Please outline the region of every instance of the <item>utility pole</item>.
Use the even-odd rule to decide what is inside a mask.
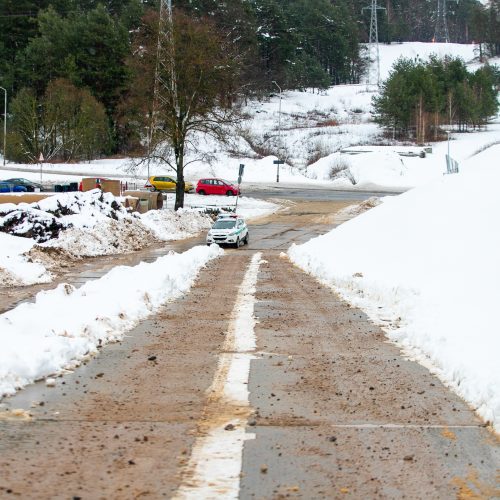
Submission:
[[[173,89],[173,95],[176,95],[176,86],[174,56],[173,26],[172,9],[172,0],[160,0],[157,50],[154,80],[153,102],[151,114],[151,118],[148,133],[148,146],[147,173],[149,179],[150,173],[150,167],[151,147],[156,124],[156,116],[159,109],[166,106],[172,106],[172,102],[164,96],[170,93],[164,91]],[[178,99],[173,99],[176,105]],[[169,78],[164,78],[166,74]]]
[[[380,56],[379,51],[378,28],[378,21],[377,10],[386,10],[386,9],[377,5],[377,0],[371,0],[371,7],[363,7],[362,11],[369,10],[371,11],[370,26],[368,49],[368,57],[369,63],[367,79],[367,87],[374,85],[379,86],[380,84]]]
[[[281,137],[281,112],[282,94],[282,90],[280,86],[278,85],[276,81],[271,82],[276,85],[278,87],[279,91],[279,102],[278,123],[278,148],[279,153],[280,153],[282,148]],[[281,154],[280,154],[279,154],[277,166],[277,181],[275,182],[279,182],[279,169],[281,158]]]
[[[0,89],[4,91],[4,124],[3,145],[3,164],[5,167],[6,161],[6,147],[7,125],[7,91],[4,87],[0,87]]]
[[[449,43],[450,39],[449,36],[449,32],[447,22],[447,1],[451,1],[449,0],[438,0],[436,20],[435,31],[434,35],[433,42],[440,43]],[[452,1],[458,2],[458,0],[451,0]]]

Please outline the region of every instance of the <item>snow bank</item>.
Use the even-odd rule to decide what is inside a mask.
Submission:
[[[51,282],[51,276],[41,264],[31,262],[23,254],[29,251],[33,246],[35,241],[6,234],[0,232],[0,281],[3,286],[29,285],[37,283]]]
[[[335,153],[323,158],[307,168],[307,175],[313,178],[323,180],[329,180],[339,187],[350,187],[354,186],[363,187],[382,186],[388,188],[408,188],[406,176],[407,168],[402,157],[392,150],[377,151],[354,155]]]
[[[160,240],[165,241],[190,237],[210,227],[212,221],[210,217],[197,211],[185,210],[174,212],[170,210],[150,211],[145,214],[131,213],[125,209],[111,193],[101,193],[99,189],[83,193],[61,193],[31,204],[0,204],[0,232],[2,247],[0,251],[0,276],[3,286],[26,285],[51,281],[51,276],[47,269],[59,267],[62,259],[74,260],[82,258],[130,252],[141,249]]]
[[[292,261],[335,289],[349,302],[367,312],[370,317],[385,328],[390,339],[395,341],[409,354],[428,366],[460,395],[477,409],[478,413],[500,430],[500,339],[497,312],[500,295],[498,284],[500,280],[500,234],[497,229],[500,224],[500,207],[497,202],[500,173],[496,166],[477,166],[466,173],[444,177],[439,181],[413,190],[395,198],[386,198],[384,203],[346,223],[327,234],[299,246],[292,246],[288,252]]]
[[[117,267],[98,280],[88,282],[79,289],[67,284],[59,285],[56,289],[38,293],[35,303],[24,303],[0,316],[0,396],[10,394],[34,381],[57,373],[64,369],[72,369],[90,356],[96,354],[98,348],[108,342],[117,341],[140,320],[150,315],[166,302],[185,294],[191,287],[200,269],[212,259],[222,255],[223,251],[215,245],[210,247],[198,246],[182,254],[173,253],[160,258],[152,263],[142,263],[134,267]]]
[[[36,203],[4,204],[0,204],[0,230],[15,235],[34,239],[37,243],[42,243],[58,237],[60,232],[68,228],[92,228],[110,219],[118,221],[132,217],[127,211],[115,198],[111,193],[103,193],[98,189],[82,193],[64,193],[48,197]]]
[[[217,209],[232,211],[237,211],[238,215],[246,219],[250,219],[264,216],[273,213],[279,209],[280,205],[268,201],[242,196],[237,201],[235,197],[219,196],[212,195],[210,196],[204,196],[189,194],[186,197],[186,206],[194,210]]]
[[[175,240],[187,238],[195,235],[202,231],[207,230],[211,227],[213,220],[208,216],[194,210],[184,209],[180,209],[176,212],[169,210],[153,210],[141,215],[141,222],[153,232],[158,239],[165,241]]]

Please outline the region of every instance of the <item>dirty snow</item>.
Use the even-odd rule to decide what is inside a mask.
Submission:
[[[215,245],[210,247],[198,246],[182,254],[171,254],[161,257],[152,263],[142,263],[134,267],[117,267],[98,280],[88,282],[79,289],[67,284],[63,284],[52,290],[38,293],[34,303],[24,303],[0,316],[1,347],[0,354],[0,396],[13,393],[33,381],[59,373],[62,369],[72,369],[97,354],[99,347],[109,342],[120,340],[125,332],[133,328],[138,321],[154,313],[161,305],[186,293],[192,285],[200,269],[213,259],[223,254],[222,250]],[[32,319],[36,317],[36,329]]]
[[[42,265],[30,262],[23,254],[30,251],[34,245],[34,241],[29,239],[14,237],[0,232],[0,282],[4,286],[31,285],[37,283],[51,282],[51,275]]]
[[[0,232],[2,247],[0,251],[0,274],[3,286],[26,285],[51,281],[51,274],[47,269],[55,270],[58,266],[58,260],[66,259],[73,260],[102,255],[110,255],[138,250],[156,242],[190,237],[210,227],[212,220],[209,216],[193,210],[184,210],[176,213],[170,210],[152,211],[142,215],[128,212],[111,193],[101,193],[98,189],[83,193],[61,193],[31,204],[0,204]]]

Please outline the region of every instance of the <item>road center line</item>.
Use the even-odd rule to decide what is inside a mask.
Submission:
[[[246,440],[255,438],[254,434],[245,432],[247,420],[250,413],[248,385],[251,361],[254,357],[256,347],[254,310],[256,285],[262,254],[258,251],[252,258],[238,291],[222,353],[219,357],[218,367],[212,384],[208,391],[208,401],[199,428],[199,436],[196,441],[180,487],[174,499],[236,499],[239,495],[243,447]]]

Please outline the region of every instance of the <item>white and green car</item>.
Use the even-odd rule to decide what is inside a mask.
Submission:
[[[243,218],[236,215],[219,217],[207,234],[207,245],[210,245],[214,243],[220,245],[231,245],[237,248],[244,244],[248,244],[249,238],[248,228]]]

